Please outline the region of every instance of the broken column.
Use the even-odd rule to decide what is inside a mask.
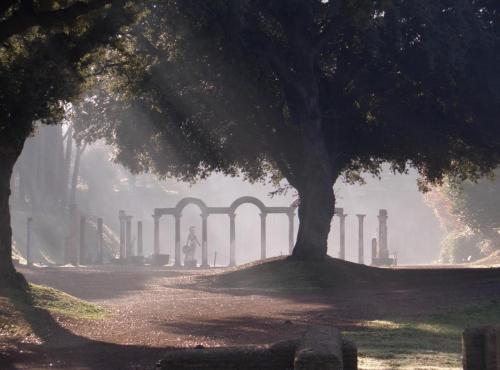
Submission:
[[[65,257],[65,263],[70,263],[76,266],[78,263],[78,231],[79,225],[78,216],[78,212],[76,204],[70,204],[69,227],[69,231],[67,241]]]
[[[371,249],[372,265],[376,265],[377,263],[378,256],[377,247],[377,240],[376,238],[372,238],[371,245]]]
[[[229,266],[236,266],[236,256],[235,251],[236,253],[235,238],[235,220],[236,214],[234,213],[229,213],[230,221],[230,259]]]
[[[267,213],[262,213],[260,214],[261,222],[261,260],[267,259],[266,258],[266,223]]]
[[[388,217],[387,214],[387,210],[380,208],[378,217],[379,223],[379,237],[378,241],[379,245],[378,254],[378,258],[383,259],[389,259],[389,253],[387,239],[388,241],[387,234],[387,221]]]
[[[336,213],[339,218],[340,222],[339,221],[340,229],[339,237],[340,239],[340,243],[339,258],[344,260],[345,258],[345,219],[347,216],[347,214],[344,214],[343,208],[337,208]]]
[[[125,218],[126,218],[124,210],[119,210],[119,238],[120,236],[119,243],[119,256],[120,260],[121,260],[125,259],[126,255],[126,242],[125,227],[126,229]]]
[[[202,215],[201,213],[202,221],[202,246],[201,244],[202,250],[202,260],[201,267],[204,268],[209,268],[208,261],[208,218],[209,214],[205,213],[203,213]]]
[[[364,219],[366,215],[362,214],[357,214],[358,222],[358,263],[363,264],[364,264]]]
[[[137,255],[139,256],[143,256],[143,236],[142,232],[143,230],[143,226],[142,221],[138,221],[137,224]]]
[[[132,216],[125,216],[126,234],[126,258],[131,258],[133,255],[132,234]]]

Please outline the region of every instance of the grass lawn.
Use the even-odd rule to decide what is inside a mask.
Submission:
[[[33,326],[38,325],[43,326],[43,322],[39,322],[45,318],[39,314],[42,310],[45,312],[49,312],[51,316],[56,318],[63,317],[69,319],[82,320],[98,320],[106,316],[106,311],[99,307],[74,297],[70,295],[55,289],[40,285],[30,284],[30,288],[27,292],[22,292],[14,290],[0,290],[0,340],[5,339],[10,340],[14,338],[25,338],[33,335]]]
[[[344,333],[358,345],[360,369],[461,369],[461,335],[465,327],[487,325],[500,325],[500,302],[493,301],[444,314],[423,317],[414,321],[366,321],[361,329]]]

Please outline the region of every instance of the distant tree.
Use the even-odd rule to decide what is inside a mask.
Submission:
[[[500,214],[498,210],[500,206],[500,182],[498,178],[500,174],[500,169],[496,169],[490,176],[481,178],[476,182],[447,177],[442,185],[435,187],[425,195],[426,201],[433,210],[440,221],[445,234],[441,244],[441,259],[445,262],[450,262],[454,263],[477,259],[488,255],[500,248]]]
[[[24,208],[29,204],[33,210],[45,210],[56,209],[61,210],[63,205],[64,186],[65,182],[63,178],[64,162],[65,162],[63,141],[62,126],[41,126],[36,129],[36,135],[25,143],[22,154],[18,159],[14,168],[13,181],[16,186],[12,188],[12,192],[19,205]]]
[[[11,252],[12,235],[9,210],[10,180],[14,165],[22,150],[25,140],[32,132],[35,121],[50,124],[60,122],[63,114],[63,102],[77,98],[85,81],[83,72],[86,66],[89,52],[102,45],[112,41],[112,37],[123,24],[133,21],[133,13],[130,4],[124,12],[125,1],[114,0],[76,1],[62,1],[41,0],[37,1],[15,0],[1,1],[0,10],[0,182],[0,285],[10,285],[23,284],[23,279],[16,273],[12,263]]]
[[[500,176],[500,170],[497,169],[493,174],[492,178],[482,178],[476,183],[468,181],[458,181],[449,179],[446,192],[452,203],[452,213],[456,216],[473,231],[480,234],[485,238],[500,241],[500,181],[497,176]]]
[[[253,0],[181,1],[148,1],[149,17],[122,35],[120,43],[108,55],[123,62],[111,66],[104,56],[94,68],[111,72],[101,80],[103,88],[87,99],[83,110],[89,114],[79,130],[91,138],[105,137],[116,147],[116,158],[134,171],[151,171],[160,175],[195,181],[216,170],[231,175],[242,173],[250,180],[261,180],[270,175],[277,182],[283,177],[298,191],[300,227],[293,255],[299,259],[320,260],[326,255],[328,235],[335,202],[332,186],[340,176],[349,182],[358,181],[364,170],[378,175],[382,163],[389,162],[395,172],[405,172],[409,166],[416,168],[422,176],[422,184],[441,181],[444,174],[473,179],[495,167],[500,159],[500,28],[495,1],[399,0],[376,1],[358,0],[331,1],[309,0],[265,1]]]

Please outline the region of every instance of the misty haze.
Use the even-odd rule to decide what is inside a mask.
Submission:
[[[0,6],[0,369],[55,369],[274,370],[435,369],[500,370],[500,34],[498,6],[495,1],[395,0],[386,1],[278,0],[269,1],[121,0],[5,0]]]

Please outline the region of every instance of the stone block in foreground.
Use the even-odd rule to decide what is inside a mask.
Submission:
[[[281,342],[268,346],[251,346],[216,348],[188,349],[179,349],[167,351],[164,357],[157,365],[157,369],[168,370],[259,370],[357,370],[357,349],[354,343],[343,339],[339,331],[332,327],[321,326],[310,328],[301,339]]]
[[[500,370],[500,326],[483,326],[479,327],[469,328],[464,331],[462,337],[462,348],[463,370]]]
[[[251,346],[198,349],[180,349],[167,352],[163,359],[157,365],[157,369],[168,370],[236,370],[254,370],[258,369],[263,370],[278,370],[293,369],[293,361],[295,350],[297,343],[293,341],[287,341],[268,346],[263,347]]]
[[[343,370],[343,358],[342,353],[343,341],[339,330],[332,327],[322,326],[306,332],[299,345],[295,353],[294,366],[294,370]]]

